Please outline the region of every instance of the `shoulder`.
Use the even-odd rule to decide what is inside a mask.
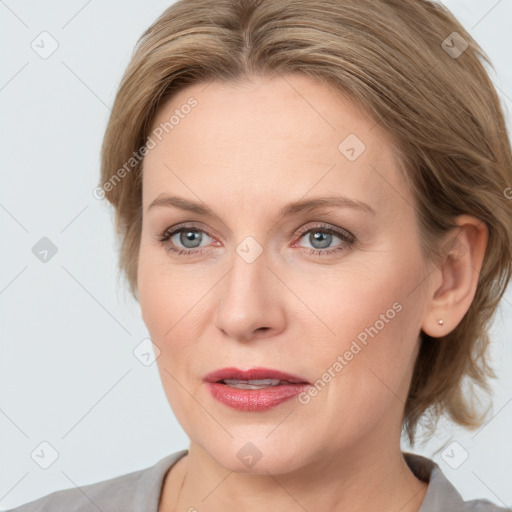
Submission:
[[[450,512],[512,512],[511,508],[503,508],[485,499],[480,499],[465,501],[457,490],[445,476],[438,465],[433,461],[420,455],[411,453],[403,453],[404,458],[412,471],[420,480],[428,481],[429,485],[423,502],[418,512],[437,512],[441,510],[450,510]]]
[[[95,509],[97,510],[110,511],[112,506],[120,506],[126,503],[126,499],[130,498],[134,487],[136,487],[141,474],[146,470],[142,470],[107,480],[88,485],[57,491],[20,506],[7,512],[62,512],[66,510],[72,510],[78,512]]]
[[[170,454],[159,461],[154,466],[88,485],[57,491],[5,512],[70,512],[88,512],[92,510],[100,510],[104,512],[117,512],[121,510],[128,512],[143,510],[147,512],[157,511],[159,497],[165,475],[172,465],[182,456],[186,454],[188,450],[184,450]]]
[[[485,499],[477,499],[477,500],[464,501],[461,511],[466,512],[511,512],[512,510],[511,508],[506,508],[500,507],[493,503]]]

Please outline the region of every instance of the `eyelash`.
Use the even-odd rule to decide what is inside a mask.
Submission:
[[[322,232],[338,236],[343,241],[337,248],[331,249],[323,249],[305,248],[307,255],[324,256],[328,256],[338,252],[352,248],[357,238],[347,231],[333,228],[324,224],[319,225],[302,229],[297,234],[299,240],[306,234],[310,232]],[[159,235],[158,240],[165,248],[168,252],[172,252],[179,256],[196,255],[200,255],[205,251],[202,249],[177,249],[170,246],[166,248],[166,244],[174,235],[188,230],[201,232],[207,234],[210,238],[214,238],[208,233],[199,227],[189,224],[178,226],[172,229],[168,228],[163,233]],[[348,247],[343,247],[344,243]]]

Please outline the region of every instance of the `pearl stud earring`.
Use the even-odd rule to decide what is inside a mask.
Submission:
[[[441,328],[444,324],[444,321],[441,319],[438,320],[438,324]]]

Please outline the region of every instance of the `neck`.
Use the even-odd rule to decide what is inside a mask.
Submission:
[[[364,512],[375,509],[382,511],[418,512],[429,485],[417,479],[405,462],[399,447],[394,450],[360,450],[356,453],[332,454],[328,459],[325,455],[306,466],[288,473],[273,474],[266,472],[262,474],[240,473],[229,471],[218,465],[214,459],[197,444],[191,443],[188,454],[176,463],[165,479],[159,512],[173,512],[179,510],[201,510],[206,512],[245,510],[249,512],[268,511],[268,504],[272,502],[272,508],[294,511],[314,510]]]

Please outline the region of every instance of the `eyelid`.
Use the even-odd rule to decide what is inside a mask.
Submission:
[[[293,236],[300,236],[305,233],[314,229],[319,229],[332,232],[336,234],[344,235],[353,242],[357,238],[350,232],[344,228],[336,227],[317,220],[317,224],[312,226],[308,225],[303,226],[296,231]],[[193,221],[184,222],[165,229],[163,235],[169,234],[171,237],[182,229],[193,228],[203,232],[213,239],[215,238],[205,229],[200,224]],[[155,236],[160,236],[162,235],[159,231]],[[310,221],[314,223],[316,221]]]
[[[343,228],[333,226],[322,222],[320,222],[313,226],[306,225],[298,229],[297,236],[301,237],[303,234],[316,229],[329,232],[341,237],[341,238],[351,242],[355,242],[356,238],[352,233],[347,230]]]
[[[340,238],[343,243],[331,248],[317,249],[313,248],[303,247],[304,251],[311,254],[324,255],[326,256],[344,250],[339,247],[344,244],[349,246],[346,248],[351,248],[357,239],[352,233],[345,229],[322,222],[316,221],[315,225],[311,225],[311,222],[315,223],[315,221],[311,221],[308,225],[303,226],[296,231],[293,236],[297,240],[290,246],[296,247],[301,238],[307,233],[315,230],[327,232]],[[163,245],[169,242],[172,237],[181,232],[187,229],[200,231],[209,237],[214,241],[218,240],[210,234],[207,230],[203,228],[201,224],[193,221],[180,223],[166,229],[162,234],[160,231],[157,235],[158,241]],[[177,252],[181,254],[192,256],[202,254],[203,251],[210,248],[199,246],[195,248],[182,248],[178,246],[171,249],[166,249],[170,252]]]
[[[157,232],[156,235],[158,239],[162,241],[161,239],[165,237],[165,238],[169,239],[173,236],[179,232],[187,229],[191,229],[196,230],[202,232],[208,236],[213,240],[216,238],[210,234],[205,228],[192,221],[189,222],[185,222],[166,228],[163,232]]]

